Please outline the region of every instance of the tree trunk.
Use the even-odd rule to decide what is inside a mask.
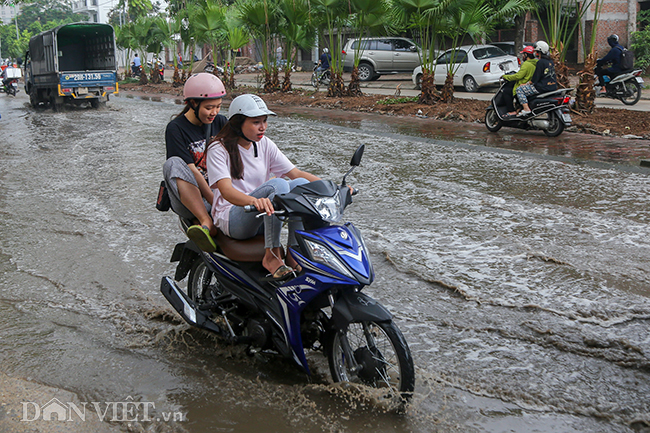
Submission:
[[[284,72],[285,72],[284,77],[282,84],[281,91],[286,93],[292,91],[291,74],[291,69],[288,65],[287,67]]]
[[[434,83],[434,75],[427,71],[423,70],[423,74],[421,80],[421,91],[418,102],[422,104],[432,105],[436,103],[440,100],[440,95],[438,92]]]
[[[364,96],[360,86],[360,82],[358,74],[358,67],[354,67],[351,73],[350,83],[349,83],[347,91],[348,96],[355,97],[360,96]]]
[[[149,81],[147,77],[146,73],[143,68],[141,71],[139,83],[141,85],[145,85],[149,83]]]
[[[523,48],[525,33],[526,14],[520,14],[515,17],[515,36],[514,40],[515,44],[515,53],[519,53]]]
[[[580,78],[580,82],[576,91],[576,109],[583,113],[592,113],[595,107],[594,72],[593,73],[596,63],[596,56],[593,50],[585,60],[584,67],[578,74]]]
[[[560,52],[555,47],[551,48],[550,56],[554,62],[556,77],[558,84],[560,88],[570,88],[569,75],[568,68],[564,62],[560,61]]]
[[[453,102],[454,98],[453,94],[454,92],[453,80],[453,76],[451,73],[447,73],[446,79],[443,87],[441,93],[441,102],[448,103]]]
[[[181,77],[179,73],[179,69],[176,65],[174,69],[173,79],[172,83],[173,87],[182,87],[183,85],[183,81],[181,81]]]
[[[333,71],[335,70],[330,69],[331,76],[331,80],[328,88],[327,97],[342,97],[347,93],[345,88],[344,81],[342,75],[338,72]]]

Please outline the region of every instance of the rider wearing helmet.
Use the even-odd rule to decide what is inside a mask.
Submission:
[[[513,99],[512,99],[516,91],[519,86],[528,82],[534,73],[537,60],[534,54],[534,48],[531,46],[527,46],[519,53],[523,55],[523,61],[518,72],[514,74],[504,75],[501,77],[505,80],[514,82],[514,86],[511,92],[505,91],[504,95],[506,98],[507,106],[509,110],[508,115],[516,115],[516,111],[514,110]]]
[[[529,82],[519,86],[516,90],[516,94],[519,101],[522,105],[523,109],[517,116],[524,117],[532,113],[528,104],[528,97],[542,93],[553,91],[557,89],[557,83],[554,66],[553,62],[549,55],[549,45],[543,41],[537,41],[534,46],[534,53],[538,59],[536,65],[535,70]]]
[[[620,66],[621,55],[625,47],[619,44],[619,37],[615,33],[606,38],[608,43],[611,48],[607,55],[602,58],[597,60],[596,65],[595,73],[598,77],[598,81],[597,85],[604,86],[605,82],[602,76],[608,76],[610,80],[623,72]],[[602,67],[608,64],[612,65],[606,69]]]
[[[208,73],[198,73],[189,77],[184,86],[183,95],[186,106],[167,126],[165,135],[167,159],[163,167],[164,178],[170,196],[171,206],[175,213],[192,221],[195,225],[189,227],[187,234],[202,250],[212,252],[217,249],[212,236],[218,234],[210,213],[214,195],[209,186],[205,156],[206,143],[210,137],[216,135],[227,122],[226,117],[219,114],[223,97],[226,93],[224,85],[218,77]]]
[[[319,61],[319,65],[317,69],[317,73],[319,74],[329,69],[331,60],[331,56],[329,53],[329,51],[327,47],[323,48],[323,54],[320,56]]]
[[[229,121],[209,145],[207,152],[207,164],[210,186],[214,193],[212,215],[215,223],[226,235],[236,239],[248,239],[260,234],[262,230],[265,236],[265,254],[262,264],[274,279],[284,279],[294,270],[283,262],[280,240],[281,221],[273,215],[274,209],[271,201],[276,194],[288,193],[293,187],[320,179],[312,174],[302,171],[295,167],[272,140],[265,136],[268,115],[275,115],[257,95],[245,94],[234,99],[229,108]],[[295,245],[295,229],[300,228],[299,222],[289,221],[289,245]],[[244,206],[252,205],[260,212],[266,213],[263,219],[256,218],[256,213],[245,212]],[[290,266],[297,266],[293,258],[287,257],[292,260]]]

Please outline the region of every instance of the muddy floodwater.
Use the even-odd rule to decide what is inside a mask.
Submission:
[[[77,400],[59,402],[77,422],[83,407],[102,418],[91,427],[81,422],[68,423],[67,431],[94,431],[96,424],[110,431],[193,432],[621,432],[648,431],[650,412],[650,170],[638,166],[639,155],[589,158],[554,150],[572,136],[565,133],[558,142],[533,132],[528,148],[488,147],[481,135],[469,140],[436,139],[376,116],[350,121],[352,115],[298,114],[271,118],[268,134],[294,163],[322,177],[340,181],[358,144],[367,144],[362,164],[348,179],[361,192],[345,214],[362,232],[375,265],[376,281],[364,290],[392,311],[412,350],[416,367],[416,394],[403,413],[392,412],[365,389],[345,389],[331,383],[321,354],[310,354],[316,373],[309,379],[288,361],[248,355],[182,323],[159,291],[161,276],[174,274],[169,259],[175,244],[185,239],[174,216],[153,208],[164,160],[164,125],[182,108],[172,101],[114,97],[103,110],[73,109],[61,113],[30,109],[22,91],[16,99],[0,95],[2,143],[0,147],[0,374],[43,388],[28,403],[0,407],[0,431],[18,431],[8,426],[27,428],[45,414],[57,388]],[[61,431],[61,421],[42,421],[40,431]],[[462,124],[445,123],[435,128],[465,128]],[[600,136],[596,146],[609,148]]]

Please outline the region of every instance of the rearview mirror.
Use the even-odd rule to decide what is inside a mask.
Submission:
[[[363,155],[365,147],[364,143],[358,147],[358,148],[355,152],[352,158],[350,165],[355,167],[360,165],[361,159]]]

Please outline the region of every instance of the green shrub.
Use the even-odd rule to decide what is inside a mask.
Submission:
[[[638,27],[643,29],[632,33],[632,42],[630,48],[634,51],[635,57],[635,67],[640,68],[647,72],[650,65],[650,10],[642,11],[638,14]]]

